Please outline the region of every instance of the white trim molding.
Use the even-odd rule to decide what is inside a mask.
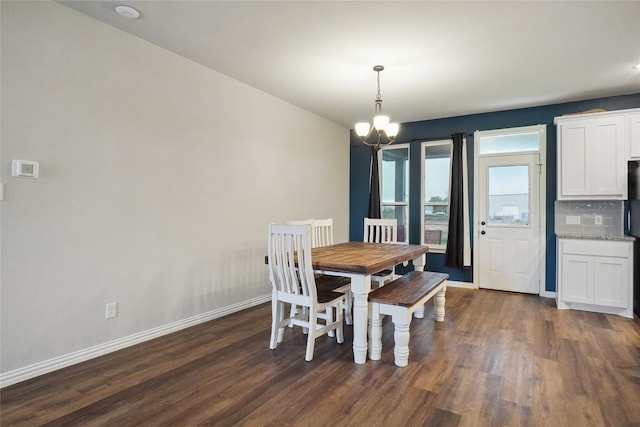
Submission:
[[[557,295],[558,294],[554,291],[549,291],[545,290],[539,294],[540,297],[549,298],[555,299]]]
[[[447,280],[447,287],[453,287],[471,289],[478,289],[477,287],[474,283],[470,282],[464,282]]]
[[[125,348],[159,337],[227,315],[267,302],[271,301],[271,293],[269,293],[252,299],[197,315],[151,329],[61,356],[0,374],[0,388],[2,388],[91,359]]]

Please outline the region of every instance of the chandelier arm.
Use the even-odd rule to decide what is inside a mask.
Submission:
[[[364,137],[359,137],[362,143],[368,146],[375,146],[390,145],[396,140],[386,135],[385,131],[376,131],[377,137],[377,141],[368,141],[369,137],[374,133],[373,130],[373,126],[369,133]],[[383,135],[385,140],[383,142]]]

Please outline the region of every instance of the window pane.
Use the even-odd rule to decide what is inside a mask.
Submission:
[[[448,231],[449,209],[448,205],[441,206],[425,205],[424,210],[424,222],[425,226],[424,233],[424,243],[430,245],[441,245],[446,246],[448,235]]]
[[[425,147],[424,172],[424,197],[425,203],[436,202],[448,202],[449,198],[450,166],[451,147],[450,144],[443,144]]]
[[[488,225],[529,226],[529,167],[526,165],[515,165],[513,166],[498,166],[490,167],[488,171],[488,198],[489,216]]]
[[[381,186],[381,197],[383,203],[392,203],[397,202],[404,203],[408,203],[409,161],[409,149],[404,148],[386,149],[381,150],[382,169]]]
[[[423,222],[424,226],[422,238],[422,243],[441,249],[446,247],[448,235],[450,178],[451,170],[451,153],[452,145],[451,140],[423,144],[424,153],[423,166],[424,181],[423,186]]]
[[[408,218],[408,208],[406,205],[396,206],[391,206],[387,205],[383,206],[381,218],[386,219],[396,219],[398,227],[397,232],[397,236],[398,242],[407,242]]]
[[[484,136],[480,138],[479,147],[479,155],[487,154],[508,153],[530,151],[539,151],[539,132],[531,132],[529,133],[510,134],[504,135]]]

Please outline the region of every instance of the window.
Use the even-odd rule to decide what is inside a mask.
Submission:
[[[539,136],[540,132],[538,130],[532,131],[528,128],[520,128],[506,129],[495,131],[485,131],[479,141],[479,155],[502,154],[528,152],[539,152]]]
[[[434,252],[444,252],[446,249],[448,233],[451,166],[452,140],[443,140],[422,143],[422,197],[422,231],[421,243],[429,246],[430,250]]]
[[[529,165],[490,166],[488,169],[488,214],[487,223],[491,226],[497,226],[504,225],[513,227],[518,226],[525,227],[529,225],[529,208],[530,202],[529,179]]]
[[[408,243],[409,187],[409,144],[396,145],[398,146],[385,147],[381,149],[380,154],[381,174],[380,172],[381,192],[381,217],[384,219],[396,219],[398,224],[398,241]]]

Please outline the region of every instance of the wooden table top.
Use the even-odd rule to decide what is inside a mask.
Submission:
[[[416,258],[428,252],[428,246],[388,243],[346,242],[312,249],[312,263],[314,269],[332,271],[365,274],[372,274]]]

